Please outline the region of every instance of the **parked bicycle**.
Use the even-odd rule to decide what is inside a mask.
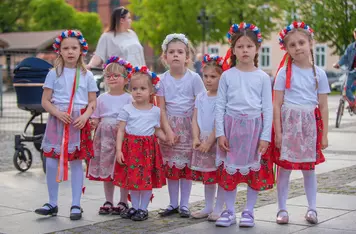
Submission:
[[[343,86],[342,91],[341,98],[340,98],[338,107],[336,113],[336,120],[335,127],[338,128],[340,127],[342,117],[344,113],[345,108],[345,104],[348,103],[348,105],[346,108],[346,109],[350,115],[350,116],[354,116],[352,115],[356,114],[356,111],[351,108],[351,106],[352,106],[350,102],[347,98],[346,96],[346,92],[347,76],[343,83],[342,88]],[[356,80],[355,80],[352,87],[352,92],[355,93],[356,89]],[[356,69],[347,72],[352,73],[356,72]]]

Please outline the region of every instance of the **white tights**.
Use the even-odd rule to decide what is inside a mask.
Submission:
[[[80,203],[82,191],[84,177],[83,173],[82,160],[74,160],[70,162],[71,176],[72,200],[72,206],[79,206],[80,208]],[[46,176],[49,198],[49,202],[53,207],[57,206],[58,198],[59,183],[56,180],[58,163],[58,159],[46,158]],[[78,213],[81,211],[78,209],[74,209],[70,212],[74,213]],[[46,208],[48,207],[43,207]]]
[[[288,197],[289,185],[289,180],[291,172],[291,170],[287,170],[280,167],[279,168],[277,182],[278,202],[279,210],[287,210],[286,207],[286,202]],[[302,170],[303,175],[304,179],[304,187],[308,202],[309,209],[317,210],[316,209],[316,200],[317,186],[317,182],[315,172],[314,170]]]
[[[169,209],[173,207],[174,208],[178,207],[179,186],[180,183],[180,193],[181,197],[180,204],[180,209],[188,209],[189,203],[189,199],[191,191],[192,186],[192,182],[193,181],[184,179],[174,180],[168,179],[168,187],[170,198],[170,206],[167,208]]]

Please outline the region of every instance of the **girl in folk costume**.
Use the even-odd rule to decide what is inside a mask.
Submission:
[[[109,214],[118,215],[125,210],[128,209],[128,203],[127,198],[128,194],[128,190],[124,188],[120,188],[120,201],[116,207],[113,206],[114,186],[112,182],[114,177],[114,168],[116,160],[116,139],[118,127],[118,123],[117,118],[119,113],[123,106],[132,102],[132,96],[125,91],[125,86],[128,82],[127,78],[128,72],[132,71],[132,67],[130,63],[116,56],[114,56],[108,59],[106,66],[104,64],[104,79],[109,91],[99,96],[97,102],[97,106],[91,118],[92,128],[96,129],[94,140],[94,157],[90,160],[88,172],[88,177],[90,180],[103,181],[106,200],[104,204],[99,210],[99,214]]]
[[[130,194],[132,207],[121,214],[121,218],[131,219],[135,221],[142,221],[148,219],[148,213],[147,209],[149,201],[152,199],[152,188],[160,188],[166,184],[164,173],[163,162],[159,146],[157,140],[157,136],[161,141],[166,141],[166,136],[160,128],[160,109],[150,103],[151,97],[159,87],[159,78],[144,66],[140,68],[135,67],[133,71],[129,76],[129,86],[134,102],[125,105],[119,113],[118,120],[120,120],[116,146],[117,150],[116,156],[118,164],[115,167],[115,173],[114,184],[123,188],[130,190]]]
[[[199,93],[195,101],[195,106],[192,123],[193,147],[193,153],[191,165],[192,173],[192,179],[196,181],[202,181],[205,185],[205,206],[203,210],[191,214],[193,218],[204,218],[208,217],[208,221],[216,221],[220,216],[223,209],[224,201],[224,189],[219,185],[218,190],[217,201],[214,208],[214,200],[216,192],[216,185],[217,181],[216,174],[217,168],[215,163],[216,155],[215,119],[215,106],[217,95],[217,91],[220,77],[223,71],[222,66],[224,61],[222,57],[217,56],[211,57],[207,53],[203,59],[203,68],[202,68],[204,84],[208,91]]]
[[[70,220],[76,220],[82,217],[82,211],[80,204],[84,175],[83,176],[82,160],[91,158],[93,155],[93,146],[90,137],[90,125],[88,120],[96,106],[96,93],[98,89],[92,73],[86,70],[83,60],[84,55],[87,53],[88,45],[80,31],[73,30],[66,30],[56,39],[53,45],[56,51],[59,55],[55,63],[55,68],[48,73],[43,88],[42,105],[49,114],[47,125],[42,144],[42,148],[46,158],[46,175],[49,197],[49,203],[44,204],[41,208],[35,210],[36,214],[57,216],[58,210],[57,203],[59,182],[64,181],[68,179],[68,162],[70,160],[72,192],[72,204],[70,215]]]
[[[330,91],[327,78],[325,72],[321,69],[315,66],[312,45],[313,35],[313,31],[309,26],[302,22],[294,22],[279,33],[280,35],[279,41],[282,49],[287,51],[280,67],[286,62],[286,67],[281,68],[277,75],[274,86],[274,138],[274,161],[279,167],[277,179],[277,186],[279,210],[277,216],[277,223],[282,224],[288,223],[289,219],[286,207],[286,201],[288,196],[289,178],[292,170],[302,170],[304,178],[304,185],[309,207],[305,217],[308,222],[314,224],[318,222],[316,208],[316,200],[317,184],[314,166],[325,161],[323,154],[321,150],[328,146],[328,112],[327,95]]]
[[[188,40],[184,34],[168,34],[163,42],[162,47],[163,52],[162,56],[169,67],[169,71],[165,72],[162,76],[161,87],[157,94],[162,113],[161,117],[162,127],[167,137],[167,142],[162,142],[161,145],[162,154],[165,165],[166,173],[168,180],[168,187],[170,198],[170,203],[168,207],[160,212],[160,216],[167,216],[179,212],[181,217],[190,217],[190,212],[188,206],[192,184],[191,177],[191,168],[190,170],[192,155],[192,119],[194,108],[194,101],[196,96],[205,90],[204,85],[199,75],[191,70],[187,69],[188,62],[190,58],[190,49]],[[179,186],[181,191],[180,207],[178,209],[178,204]]]
[[[223,73],[220,80],[216,105],[216,136],[218,139],[218,147],[217,151],[216,162],[219,167],[218,171],[219,185],[225,189],[225,202],[227,208],[216,222],[216,226],[229,226],[236,223],[236,219],[234,206],[237,192],[236,188],[239,183],[245,183],[248,185],[247,194],[247,203],[245,209],[242,213],[239,226],[250,227],[254,226],[254,216],[253,212],[259,191],[266,190],[272,188],[274,183],[273,172],[273,164],[267,151],[271,136],[272,120],[273,117],[271,83],[269,76],[258,67],[258,50],[261,44],[262,38],[259,30],[255,25],[243,23],[232,25],[228,34],[231,45],[231,68]]]

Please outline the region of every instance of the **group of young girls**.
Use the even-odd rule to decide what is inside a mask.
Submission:
[[[313,52],[313,30],[302,22],[294,22],[280,32],[279,44],[286,52],[273,85],[268,75],[258,67],[258,52],[262,42],[262,35],[256,25],[244,23],[233,24],[228,33],[230,49],[225,57],[205,55],[203,61],[203,78],[187,68],[191,56],[190,43],[184,34],[169,34],[162,43],[162,58],[170,69],[159,77],[145,67],[132,67],[129,62],[117,57],[111,57],[105,65],[104,75],[109,91],[95,98],[97,88],[91,72],[84,69],[83,56],[87,50],[87,44],[79,31],[67,30],[58,37],[54,45],[59,55],[55,68],[47,74],[42,101],[43,106],[50,114],[42,146],[47,162],[47,182],[50,201],[34,212],[43,215],[57,215],[58,182],[68,179],[68,161],[70,162],[72,190],[72,204],[70,216],[72,220],[81,219],[83,211],[80,204],[83,182],[82,160],[86,159],[88,163],[87,177],[91,180],[103,181],[106,201],[99,209],[99,214],[119,215],[123,218],[140,221],[148,218],[147,206],[153,197],[151,189],[163,187],[167,182],[170,202],[159,214],[163,217],[178,213],[181,217],[206,218],[220,226],[226,227],[236,223],[235,205],[238,183],[248,184],[246,206],[241,215],[239,226],[254,227],[254,208],[260,191],[271,189],[275,182],[273,170],[274,162],[278,167],[277,172],[278,210],[276,222],[283,225],[289,222],[286,202],[288,195],[289,177],[292,170],[302,170],[308,207],[305,217],[309,223],[317,224],[316,199],[317,186],[314,166],[325,161],[322,150],[328,146],[328,112],[327,95],[330,91],[325,71],[315,66]],[[205,207],[201,210],[191,214],[189,208],[189,199],[193,181],[200,181],[204,184],[205,196]],[[114,186],[120,186],[120,201],[114,206]],[[95,131],[93,145],[90,129]]]

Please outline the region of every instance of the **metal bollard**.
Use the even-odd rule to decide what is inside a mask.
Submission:
[[[0,117],[3,117],[3,78],[2,74],[3,70],[2,71],[2,66],[0,63]]]

